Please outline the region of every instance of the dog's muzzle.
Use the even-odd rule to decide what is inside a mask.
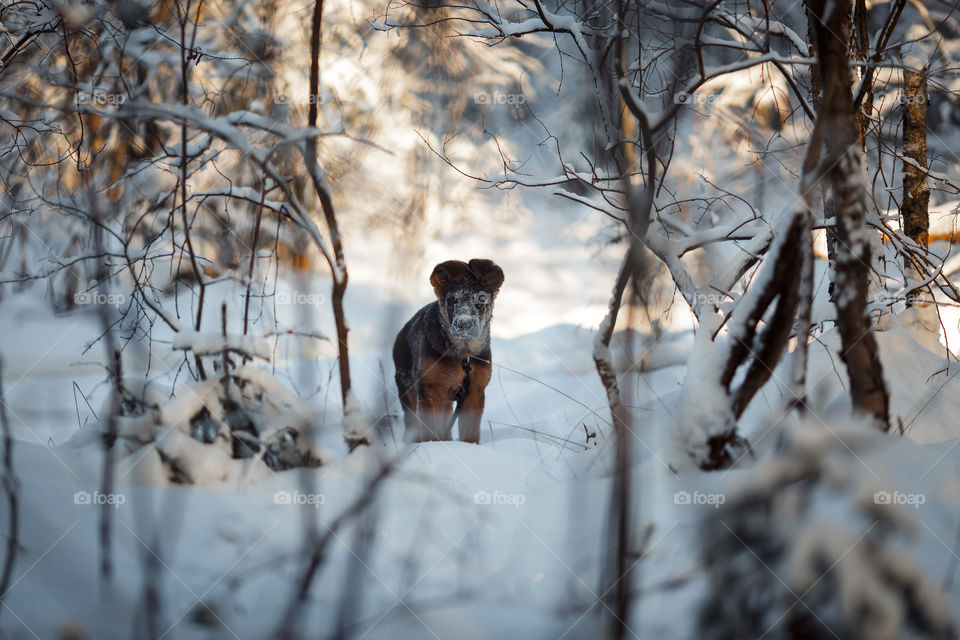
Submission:
[[[458,338],[467,339],[471,339],[479,337],[481,333],[482,325],[477,317],[467,314],[462,314],[454,317],[450,325],[451,334]]]

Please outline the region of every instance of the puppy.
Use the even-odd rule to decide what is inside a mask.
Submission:
[[[412,442],[449,439],[447,428],[451,421],[454,402],[463,398],[458,420],[460,441],[479,443],[485,389],[491,376],[490,324],[495,298],[504,280],[502,269],[488,259],[471,259],[469,263],[453,260],[437,264],[429,280],[438,299],[417,312],[400,331],[395,342],[393,352],[399,398],[404,409],[405,431],[404,440]]]

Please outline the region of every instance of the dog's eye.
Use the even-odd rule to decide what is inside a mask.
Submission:
[[[478,307],[490,304],[490,295],[487,293],[478,293],[475,297],[475,302]]]

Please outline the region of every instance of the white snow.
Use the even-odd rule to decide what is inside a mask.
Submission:
[[[168,317],[144,335],[121,325],[125,390],[144,405],[118,418],[114,486],[103,496],[103,408],[115,386],[103,367],[100,317],[86,307],[54,313],[38,287],[4,288],[0,318],[3,400],[11,422],[22,519],[14,582],[0,609],[0,636],[53,638],[72,628],[92,638],[144,637],[146,569],[156,562],[160,637],[270,637],[284,620],[309,560],[304,548],[313,535],[327,543],[299,625],[305,636],[333,634],[342,615],[353,638],[597,638],[609,547],[607,519],[615,443],[594,357],[609,358],[632,416],[632,530],[630,634],[672,640],[696,637],[699,608],[710,587],[701,548],[710,530],[722,530],[726,506],[788,484],[773,505],[769,533],[788,541],[777,578],[796,591],[836,584],[831,612],[866,612],[864,638],[897,638],[908,613],[891,585],[912,585],[931,618],[947,626],[960,608],[955,547],[960,520],[960,368],[950,351],[960,348],[958,308],[901,309],[880,318],[876,336],[890,393],[894,433],[880,434],[850,419],[848,388],[826,292],[824,261],[818,259],[805,419],[782,411],[791,389],[790,358],[786,356],[739,422],[753,450],[735,469],[708,474],[691,467],[719,426],[728,426],[729,400],[712,375],[723,363],[711,332],[734,310],[718,342],[741,329],[742,309],[770,278],[770,269],[745,267],[768,248],[797,191],[789,171],[757,165],[761,143],[787,156],[805,130],[792,124],[774,132],[743,126],[732,110],[754,108],[756,96],[788,93],[768,72],[774,62],[804,66],[810,59],[776,52],[706,69],[731,74],[699,90],[731,100],[712,117],[681,120],[665,194],[650,229],[649,246],[677,277],[654,273],[649,309],[623,308],[609,354],[595,345],[624,246],[609,242],[619,228],[583,203],[623,213],[592,193],[573,203],[532,189],[481,190],[424,150],[411,113],[428,111],[417,87],[397,81],[397,32],[368,33],[396,23],[388,15],[369,25],[361,4],[329,2],[330,40],[352,55],[326,61],[323,93],[358,108],[351,118],[376,121],[376,141],[391,148],[347,157],[337,191],[350,279],[346,295],[353,388],[342,406],[329,300],[332,282],[323,259],[303,274],[269,264],[255,273],[248,332],[242,315],[246,280],[210,279],[201,330],[192,332],[198,299],[188,287],[157,294]],[[397,330],[431,299],[430,271],[442,259],[492,257],[507,274],[492,320],[493,367],[478,446],[455,441],[404,445],[390,350]],[[281,146],[294,148],[321,131],[289,129],[255,109],[217,118],[199,107],[161,106],[137,98],[119,108],[176,126],[184,119],[212,133],[188,152],[235,150],[258,162]],[[550,77],[566,59],[544,57],[524,66],[516,57],[486,58],[469,83],[485,90],[517,82],[542,118],[567,138],[583,132],[566,90],[584,79],[569,68],[527,90],[529,75]],[[203,410],[222,421],[227,397],[246,409],[263,443],[289,445],[321,465],[275,472],[257,456],[237,460],[223,431],[208,445],[190,437],[192,422]],[[501,141],[486,135],[486,112],[474,100],[478,123],[444,148],[460,167],[492,179],[502,177],[499,151],[520,166],[518,147],[547,147],[534,118],[513,122]],[[566,48],[587,47],[594,30],[567,15],[545,11],[542,18],[500,23],[504,33],[538,45],[531,31],[547,22],[570,32]],[[280,32],[295,42],[278,84],[303,88],[304,15],[301,7],[278,16]],[[522,168],[553,183],[593,179],[592,168],[569,156],[567,168],[537,157]],[[129,32],[130,55],[149,65],[164,63],[151,28]],[[105,508],[112,517],[113,582],[99,579],[99,526]],[[198,184],[191,196],[260,203],[260,190]],[[954,233],[958,202],[933,203],[931,233]],[[384,464],[392,469],[361,516],[352,511]],[[128,257],[173,275],[174,263],[132,246]],[[807,45],[792,28],[773,20],[772,31],[804,57]],[[760,201],[761,220],[732,196],[717,204],[715,185]],[[296,216],[316,213],[308,204],[267,200],[264,206]],[[305,218],[296,232],[327,251],[321,227]],[[412,231],[392,223],[420,189],[423,209],[408,213]],[[652,101],[638,105],[656,126],[668,112]],[[695,17],[700,13],[651,3],[651,10]],[[225,386],[220,365],[225,350],[235,364]],[[376,434],[348,455],[344,439]],[[171,187],[168,175],[129,178]],[[208,380],[194,380],[197,355],[204,361]],[[229,307],[226,336],[221,334],[219,304]],[[425,182],[412,184],[406,166],[416,165]],[[893,544],[876,546],[878,521]],[[761,31],[767,24],[751,18],[742,27]],[[931,179],[951,185],[946,170]],[[797,482],[815,468],[816,482]],[[4,278],[21,268],[10,259]],[[3,504],[0,537],[9,522]],[[33,248],[18,261],[33,264]],[[931,248],[950,258],[943,242]],[[331,147],[345,140],[324,134]]]
[[[272,346],[267,340],[253,336],[245,335],[226,335],[208,332],[199,332],[182,330],[175,334],[172,345],[174,349],[190,351],[197,355],[205,356],[222,354],[224,350],[239,353],[248,357],[255,357],[267,360],[271,356]]]

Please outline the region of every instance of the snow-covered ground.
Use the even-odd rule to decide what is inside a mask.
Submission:
[[[456,38],[454,33],[492,36],[491,25],[456,19],[452,4],[414,13],[402,3],[326,0],[319,95],[308,95],[311,9],[308,3],[193,3],[200,40],[185,59],[173,21],[166,3],[47,2],[0,10],[4,49],[0,170],[0,406],[14,436],[12,479],[0,458],[0,560],[9,558],[7,487],[14,489],[19,517],[11,583],[0,597],[0,639],[278,638],[579,640],[608,637],[613,610],[611,505],[615,449],[608,402],[593,365],[593,344],[624,249],[623,209],[608,174],[612,145],[593,70],[608,3],[495,7],[505,39]],[[623,309],[612,349],[625,403],[633,415],[625,583],[630,600],[623,637],[667,640],[944,639],[960,636],[960,381],[960,306],[941,299],[942,336],[930,315],[896,305],[876,325],[894,429],[886,435],[853,419],[827,289],[825,260],[817,259],[805,412],[785,412],[791,361],[787,354],[737,424],[750,446],[730,469],[707,473],[690,462],[686,415],[715,424],[720,387],[689,373],[699,360],[689,308],[659,261],[646,308]],[[761,3],[713,3],[716,20],[697,32],[701,65],[730,71],[699,89],[655,137],[663,171],[648,240],[684,254],[689,298],[719,295],[726,314],[759,274],[717,284],[755,240],[793,208],[813,123],[800,107],[809,86],[805,7],[797,2],[780,5],[756,43],[775,46],[797,87],[769,63],[733,72]],[[493,319],[493,368],[478,446],[451,441],[404,445],[390,349],[399,327],[433,296],[427,277],[441,260],[491,258],[506,272]],[[255,159],[273,158],[279,176],[303,176],[292,142],[318,99],[322,131],[320,158],[343,229],[350,278],[345,301],[357,424],[375,425],[376,441],[347,452],[327,272],[315,250],[291,260],[304,229],[277,215],[252,242],[253,214],[267,175]],[[132,284],[122,263],[100,288],[93,283],[100,256],[91,223],[103,213],[114,251],[122,237],[165,311],[192,328],[198,302],[187,277],[184,228],[190,227],[209,275],[202,328],[173,333],[150,313],[113,327],[127,390],[156,404],[156,411],[118,416],[109,493],[103,493],[112,362],[94,296],[121,307]],[[907,3],[915,46],[932,48],[930,133],[932,252],[948,277],[960,272],[957,238],[955,76],[952,18],[919,30],[926,3]],[[698,8],[644,2],[623,59],[639,54],[621,88],[635,90],[653,123],[678,106],[675,80],[694,59],[677,47]],[[222,416],[219,350],[230,346],[263,442],[286,445],[307,423],[292,451],[319,466],[281,470],[287,458],[232,457],[230,438],[201,443],[218,421],[197,419],[203,409]],[[880,153],[868,134],[871,210],[897,214],[899,170],[902,38],[892,37],[870,98],[886,132]],[[254,253],[249,333],[245,330],[243,278]],[[198,119],[185,127],[190,160],[178,157],[182,113]],[[189,191],[194,223],[169,217]],[[194,380],[195,354],[203,354],[211,382]],[[869,3],[876,33],[888,3]],[[204,127],[228,133],[229,144],[207,139]],[[542,20],[570,34],[538,34]],[[265,202],[278,211],[280,191],[272,186]],[[901,261],[887,244],[891,273]],[[69,304],[78,286],[88,300]],[[221,303],[230,337],[221,337]],[[179,265],[163,262],[168,245]]]
[[[348,232],[351,281],[347,301],[355,386],[370,419],[390,414],[395,434],[382,433],[375,446],[347,455],[340,438],[338,390],[330,343],[273,336],[274,362],[255,362],[305,398],[324,418],[325,464],[316,469],[274,472],[258,462],[236,460],[175,430],[117,461],[115,494],[99,495],[102,452],[94,431],[106,395],[103,344],[84,348],[102,332],[97,314],[80,311],[56,317],[33,291],[6,298],[0,318],[5,402],[15,437],[15,468],[20,484],[20,552],[0,623],[4,638],[51,638],[81,628],[90,638],[142,638],[149,623],[161,638],[265,638],[288,620],[297,582],[306,568],[305,523],[315,522],[317,536],[327,540],[326,554],[297,624],[311,637],[326,637],[340,627],[353,638],[594,638],[605,606],[600,572],[605,554],[611,444],[608,409],[591,358],[592,331],[602,317],[619,250],[601,249],[575,210],[550,208],[512,227],[497,226],[480,235],[442,233],[427,248],[426,257],[404,273],[385,234]],[[627,374],[627,350],[617,349],[627,401],[635,410],[634,532],[643,551],[629,577],[638,596],[628,621],[629,637],[691,638],[709,582],[700,551],[705,527],[723,527],[723,505],[762,480],[794,420],[783,416],[777,375],[750,407],[743,424],[759,458],[728,472],[671,471],[669,453],[690,335],[679,322],[646,359],[647,370]],[[916,342],[913,329],[894,326],[878,334],[895,415],[907,435],[873,435],[864,446],[850,444],[844,414],[844,373],[831,331],[810,346],[811,412],[805,425],[823,452],[839,450],[852,486],[923,498],[891,506],[913,523],[914,536],[903,546],[945,590],[955,609],[960,603],[955,590],[960,414],[957,365]],[[402,447],[390,349],[395,330],[432,295],[426,277],[439,259],[493,256],[507,274],[493,324],[494,367],[479,446],[449,442]],[[278,310],[278,327],[332,334],[326,306],[328,279],[313,274],[307,282],[282,284],[292,304]],[[158,330],[149,376],[158,385],[171,383],[183,358]],[[178,453],[194,463],[194,486],[171,485],[158,451]],[[113,581],[100,580],[99,521],[108,508],[112,518]],[[387,459],[397,463],[362,518],[345,517]],[[125,359],[128,377],[142,374],[145,358],[131,345]],[[851,519],[819,510],[816,518],[843,529]],[[218,294],[235,306],[236,290]],[[634,357],[648,350],[637,342]]]

